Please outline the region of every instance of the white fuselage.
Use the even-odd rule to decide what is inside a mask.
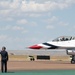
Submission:
[[[49,43],[53,45],[57,46],[61,48],[75,48],[75,40],[72,40],[68,41],[62,41],[54,42],[56,41],[48,42]]]
[[[35,45],[34,45],[28,48],[35,49],[75,49],[75,37],[69,37],[65,36],[67,37],[59,37],[56,39],[52,41],[39,44]]]
[[[71,40],[67,41],[55,41],[45,42],[51,45],[47,45],[42,43],[43,44],[38,44],[38,46],[42,46],[43,49],[47,49],[45,48],[49,49],[53,46],[57,47],[59,49],[74,49],[75,47],[75,40]],[[54,49],[56,49],[55,47]],[[53,48],[52,47],[52,49],[53,49]]]

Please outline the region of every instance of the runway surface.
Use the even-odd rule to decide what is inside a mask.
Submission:
[[[33,70],[37,71],[36,70],[38,71],[43,70],[75,70],[75,64],[72,64],[68,61],[9,61],[8,64],[8,71],[35,71]]]
[[[8,64],[8,72],[5,74],[6,73],[2,73],[0,72],[1,75],[73,75],[75,74],[75,64],[70,64],[70,62],[68,61],[9,61]]]

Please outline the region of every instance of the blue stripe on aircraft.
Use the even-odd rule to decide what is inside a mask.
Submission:
[[[49,46],[51,47],[47,49],[57,49],[59,47],[48,43],[41,43],[47,46]]]

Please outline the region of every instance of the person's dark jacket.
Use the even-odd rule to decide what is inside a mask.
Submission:
[[[8,52],[6,51],[2,51],[0,52],[1,56],[1,61],[8,61]]]

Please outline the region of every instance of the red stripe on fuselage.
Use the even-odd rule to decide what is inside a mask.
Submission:
[[[44,48],[42,46],[34,45],[29,47],[31,49],[39,49]]]

